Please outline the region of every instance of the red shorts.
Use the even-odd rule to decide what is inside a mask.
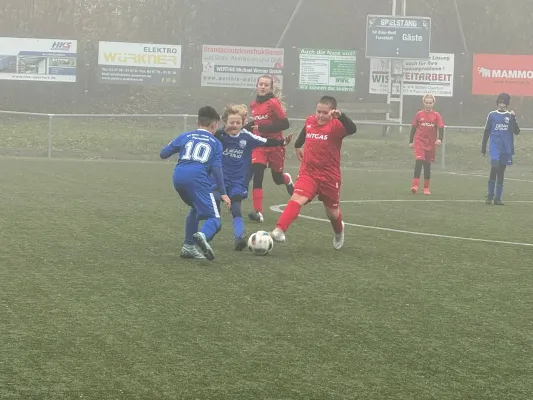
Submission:
[[[317,195],[319,200],[323,202],[328,208],[339,208],[341,183],[340,180],[330,179],[322,179],[313,177],[309,175],[299,175],[296,181],[294,189],[294,193],[307,197],[311,202]]]
[[[285,154],[285,146],[279,146],[277,147],[258,147],[252,151],[252,164],[261,164],[265,165],[273,171],[276,172],[283,172],[284,168]]]
[[[429,163],[433,163],[435,161],[436,151],[436,147],[430,148],[420,145],[415,142],[414,147],[414,151],[415,159],[417,160],[421,160]]]

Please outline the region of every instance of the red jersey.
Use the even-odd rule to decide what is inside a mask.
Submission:
[[[343,125],[338,119],[334,119],[323,125],[319,125],[316,116],[312,115],[307,118],[305,124],[305,130],[306,134],[305,139],[304,157],[300,169],[300,175],[306,174],[316,176],[331,177],[340,181],[341,172],[340,165],[342,141],[347,134]]]
[[[416,128],[414,142],[418,145],[427,150],[433,149],[435,146],[435,142],[438,138],[437,133],[439,128],[444,128],[443,120],[440,114],[434,110],[430,111],[420,110],[415,116],[412,122],[412,126]]]
[[[273,97],[263,102],[253,101],[250,106],[256,125],[270,124],[287,118],[286,114],[277,98]],[[283,136],[281,131],[272,133],[261,133],[255,128],[253,134],[264,137],[277,137],[281,138]]]

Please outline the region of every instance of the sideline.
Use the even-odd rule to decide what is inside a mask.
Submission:
[[[361,228],[397,233],[439,238],[477,242],[492,243],[528,247],[533,247],[533,243],[529,243],[506,241],[495,240],[467,237],[455,236],[429,233],[396,229],[369,225],[354,224],[345,221],[344,224],[350,226]],[[479,200],[347,200],[340,203],[368,203],[391,202],[466,202],[482,202]],[[329,223],[328,219],[309,216],[300,214],[299,217],[300,218]],[[274,205],[270,207],[270,210],[281,213],[285,203],[280,205]],[[507,203],[533,203],[533,201],[507,201]]]

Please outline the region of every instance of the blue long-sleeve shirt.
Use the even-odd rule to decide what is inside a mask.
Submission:
[[[515,116],[510,112],[506,110],[497,110],[489,113],[487,119],[482,142],[482,153],[486,153],[487,144],[490,137],[490,146],[500,153],[504,153],[514,155],[514,135],[517,135],[521,132]]]
[[[226,194],[223,177],[222,166],[222,154],[223,150],[222,145],[218,139],[212,134],[206,130],[198,129],[193,131],[184,133],[177,137],[161,150],[160,155],[161,159],[166,159],[178,153],[178,162],[174,171],[174,183],[185,185],[200,191],[208,191],[212,190],[213,178],[218,189],[221,194]]]

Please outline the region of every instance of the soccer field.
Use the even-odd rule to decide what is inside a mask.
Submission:
[[[510,174],[504,192],[505,207],[485,206],[486,177],[434,173],[431,198],[410,195],[411,170],[372,170],[344,161],[355,168],[344,171],[343,210],[346,226],[346,245],[340,252],[332,249],[332,231],[318,202],[305,208],[301,217],[288,232],[286,244],[277,245],[267,258],[233,251],[231,220],[225,212],[223,229],[213,243],[218,258],[213,262],[179,259],[186,209],[171,188],[172,163],[151,163],[0,158],[1,177],[0,284],[1,298],[0,355],[0,399],[377,399],[530,399],[533,382],[533,223],[533,188],[530,175]],[[265,203],[271,206],[286,204],[287,196],[282,188],[274,187],[268,177]],[[247,223],[247,231],[273,228],[279,213],[266,209],[264,225]]]

